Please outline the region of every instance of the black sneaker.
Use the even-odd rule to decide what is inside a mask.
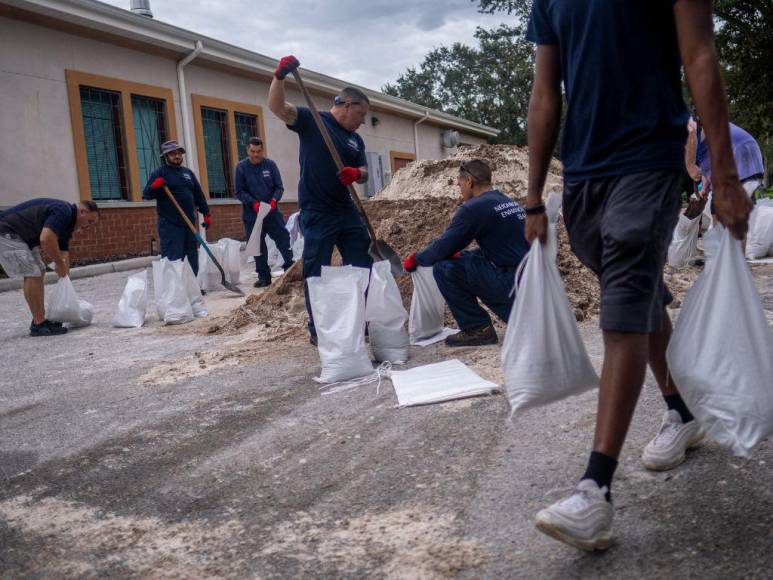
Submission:
[[[44,324],[48,324],[55,327],[63,327],[63,323],[62,322],[52,321],[45,319],[44,322]]]
[[[60,335],[68,333],[68,329],[59,324],[58,326],[46,320],[45,320],[40,324],[31,323],[30,328],[30,336],[35,337]]]
[[[269,278],[258,278],[258,280],[254,283],[254,287],[257,288],[262,288],[269,287],[271,284],[271,279]]]
[[[318,345],[318,338],[316,334],[311,334],[309,338],[309,343],[315,347],[319,346]]]
[[[474,329],[463,330],[456,334],[448,336],[445,340],[446,345],[452,347],[473,346],[492,345],[498,343],[498,337],[495,330],[491,324]]]

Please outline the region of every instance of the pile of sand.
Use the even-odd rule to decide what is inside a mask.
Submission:
[[[447,159],[438,161],[428,160],[420,160],[410,164],[396,172],[388,186],[378,193],[376,200],[394,200],[414,198],[458,197],[459,193],[456,183],[460,164],[464,161],[477,158],[487,160],[493,169],[493,185],[506,194],[516,198],[525,197],[527,185],[528,152],[526,147],[519,147],[508,145],[484,145],[460,146],[455,154]],[[562,189],[562,166],[557,160],[553,160],[549,168],[545,192]]]

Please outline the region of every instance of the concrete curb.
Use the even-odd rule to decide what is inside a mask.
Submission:
[[[112,273],[144,268],[149,266],[153,261],[158,260],[161,256],[146,256],[107,263],[95,264],[70,269],[70,276],[72,280],[76,279],[96,276],[104,274]],[[21,289],[23,285],[23,278],[15,278],[13,279],[4,279],[0,280],[0,292]],[[53,272],[48,272],[45,276],[45,284],[55,283],[59,277]]]

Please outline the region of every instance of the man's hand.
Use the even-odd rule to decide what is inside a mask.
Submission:
[[[55,264],[55,271],[60,278],[63,278],[69,275],[69,267],[67,261],[62,260]]]
[[[714,173],[712,177],[714,210],[718,219],[730,232],[736,239],[743,240],[748,230],[749,216],[753,208],[753,204],[735,175],[724,177],[720,180],[720,175]]]
[[[543,213],[531,215],[527,215],[525,227],[525,235],[526,239],[530,244],[534,242],[535,239],[539,239],[541,243],[545,244],[548,225],[546,213]]]
[[[206,214],[203,216],[203,220],[202,225],[205,229],[209,229],[210,226],[211,228],[212,222],[211,214]]]
[[[281,58],[276,68],[274,75],[278,80],[284,80],[286,76],[293,73],[300,65],[300,63],[295,56],[290,55]]]
[[[162,189],[166,184],[165,179],[162,177],[157,177],[151,184],[150,188],[155,190]]]
[[[259,213],[261,201],[255,201],[252,206],[252,207],[256,214]]]
[[[462,257],[462,255],[461,251],[455,252],[457,253],[452,254],[451,259],[458,259]]]
[[[688,202],[688,205],[684,213],[685,217],[692,220],[699,216],[703,211],[707,202],[707,199],[698,195],[691,195]]]
[[[361,172],[359,168],[351,167],[347,167],[342,167],[342,170],[338,174],[339,180],[345,185],[350,185],[360,180],[361,176]]]
[[[270,202],[270,211],[273,211],[277,209],[277,200],[273,198],[272,198]]]
[[[403,262],[404,269],[408,272],[413,272],[417,269],[418,265],[416,258],[416,252],[412,252]]]

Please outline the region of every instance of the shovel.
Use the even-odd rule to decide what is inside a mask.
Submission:
[[[245,295],[243,291],[235,285],[227,281],[224,270],[213,254],[195,226],[191,222],[180,206],[178,202],[166,185],[163,188],[168,197],[172,202],[188,227],[202,246],[218,269],[221,274],[221,285],[227,289],[241,296]]]
[[[377,239],[375,232],[368,218],[362,203],[353,185],[347,185],[349,194],[366,226],[371,242],[368,251],[369,255],[375,260],[389,260],[393,276],[397,276],[405,273],[400,256],[385,241]],[[343,169],[343,163],[337,150],[324,124],[298,71],[294,70],[292,74],[307,104],[316,125],[339,172]]]

